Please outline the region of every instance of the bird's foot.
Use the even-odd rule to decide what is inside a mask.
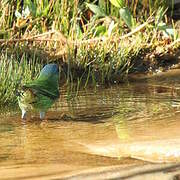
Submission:
[[[45,112],[40,112],[40,118],[42,121],[45,117]]]
[[[21,117],[24,121],[26,118],[26,116],[27,112],[23,109],[22,108],[22,113]]]

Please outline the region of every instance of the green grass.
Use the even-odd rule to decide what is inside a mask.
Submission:
[[[0,105],[3,106],[8,106],[16,104],[17,100],[17,91],[19,86],[25,82],[26,82],[36,77],[42,66],[43,65],[38,64],[36,59],[27,59],[26,55],[24,53],[21,58],[18,57],[8,56],[7,53],[3,53],[5,54],[1,54],[0,59]]]

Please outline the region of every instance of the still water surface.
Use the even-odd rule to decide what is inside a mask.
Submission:
[[[70,177],[87,169],[97,171],[107,167],[113,168],[118,166],[137,165],[141,165],[151,163],[171,163],[180,162],[180,80],[173,78],[174,79],[153,80],[149,80],[136,83],[129,83],[113,86],[107,88],[97,87],[96,89],[80,90],[77,96],[73,100],[67,101],[68,97],[65,89],[61,89],[61,96],[59,100],[51,110],[47,114],[47,119],[42,122],[38,119],[38,115],[32,118],[29,117],[25,122],[20,119],[20,112],[2,112],[0,116],[0,179],[51,179]]]

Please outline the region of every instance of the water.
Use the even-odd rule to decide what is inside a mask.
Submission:
[[[36,114],[33,118],[28,117],[26,121],[21,120],[19,111],[8,112],[1,113],[0,118],[0,179],[52,179],[69,177],[73,177],[87,171],[91,175],[109,171],[117,174],[117,168],[134,167],[139,167],[147,165],[152,165],[152,163],[170,163],[173,165],[180,162],[180,133],[179,129],[180,125],[180,93],[179,89],[180,85],[180,79],[171,76],[163,80],[156,80],[152,79],[140,82],[124,84],[107,88],[97,87],[96,89],[80,90],[78,96],[71,101],[67,101],[68,97],[65,90],[61,88],[61,96],[59,100],[51,110],[47,114],[47,119],[41,122]]]

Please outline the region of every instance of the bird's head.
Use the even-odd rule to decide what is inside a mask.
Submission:
[[[40,74],[40,78],[41,76],[45,76],[58,75],[59,73],[59,68],[57,64],[48,64],[45,66],[44,67],[41,71]]]

